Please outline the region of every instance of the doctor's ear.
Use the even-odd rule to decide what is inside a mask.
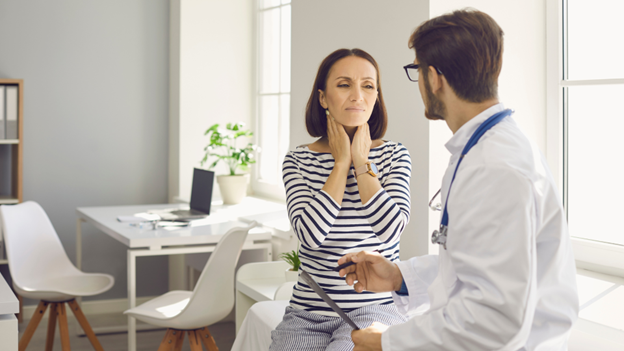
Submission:
[[[319,102],[321,106],[325,109],[328,107],[325,99],[325,95],[323,90],[319,89]]]
[[[437,93],[442,87],[444,78],[435,67],[430,65],[427,72],[429,79],[431,90],[433,93]]]

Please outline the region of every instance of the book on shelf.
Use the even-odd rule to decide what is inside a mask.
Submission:
[[[5,122],[6,106],[5,101],[6,97],[5,96],[6,92],[5,85],[0,85],[0,139],[5,139]]]
[[[6,113],[5,118],[5,139],[18,139],[18,103],[19,99],[18,92],[18,85],[5,85],[5,109]]]

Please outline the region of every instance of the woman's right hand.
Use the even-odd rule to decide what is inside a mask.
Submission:
[[[328,141],[332,156],[334,157],[335,163],[337,165],[339,164],[348,168],[350,168],[352,162],[351,149],[351,143],[348,135],[342,125],[335,121],[331,115],[327,115],[327,129]]]

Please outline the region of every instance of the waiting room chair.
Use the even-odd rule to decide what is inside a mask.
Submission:
[[[0,205],[0,220],[2,224],[9,267],[13,282],[13,286],[18,295],[40,301],[19,343],[19,351],[25,351],[48,306],[50,310],[46,342],[46,350],[52,350],[57,318],[59,323],[59,330],[63,350],[70,350],[67,316],[65,304],[69,306],[96,351],[104,351],[75,299],[77,297],[97,295],[110,289],[114,283],[114,278],[107,274],[85,273],[77,269],[67,257],[59,238],[43,208],[36,202],[29,201],[16,205]]]
[[[224,235],[210,256],[193,291],[171,291],[134,308],[128,310],[124,313],[144,322],[157,326],[168,328],[158,351],[177,351],[181,350],[185,334],[188,333],[191,351],[202,351],[202,344],[210,351],[218,351],[217,345],[206,327],[221,320],[229,314],[234,306],[235,295],[234,286],[235,268],[248,233],[257,223],[253,222],[246,227],[233,228]]]

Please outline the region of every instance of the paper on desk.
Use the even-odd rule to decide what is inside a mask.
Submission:
[[[228,222],[233,220],[237,220],[235,216],[221,216],[212,214],[204,218],[198,219],[191,221],[191,226],[194,227],[214,224]]]
[[[130,223],[144,222],[149,221],[153,221],[160,220],[160,216],[152,214],[144,213],[138,213],[132,216],[118,216],[117,219],[119,222]]]

